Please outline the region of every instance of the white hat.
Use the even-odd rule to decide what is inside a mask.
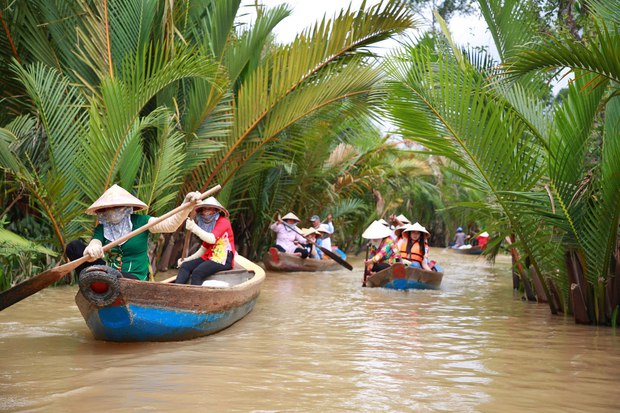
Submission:
[[[368,239],[382,239],[391,235],[391,230],[385,226],[380,223],[381,222],[374,220],[367,229],[363,232],[362,237]]]
[[[226,208],[223,207],[215,197],[210,197],[204,200],[203,200],[194,207],[194,210],[198,210],[204,207],[212,207],[217,209],[221,212],[227,217],[229,217],[229,213]]]
[[[317,229],[318,232],[323,233],[329,234],[329,230],[327,225],[325,224],[320,224],[318,228]]]
[[[289,220],[294,220],[298,222],[302,221],[296,216],[296,215],[291,212],[290,212],[281,218],[283,220],[291,219]]]
[[[407,228],[403,231],[406,232],[412,232],[414,231],[423,232],[430,235],[428,231],[422,226],[417,222],[416,223],[407,225]]]
[[[134,208],[134,212],[148,208],[146,204],[131,194],[127,190],[115,184],[104,192],[84,213],[91,215],[96,215],[98,210],[100,209],[125,206]]]
[[[389,227],[389,225],[387,221],[386,221],[382,218],[378,220],[378,222],[385,226]]]
[[[489,237],[488,231],[487,233],[486,231],[482,233],[478,236],[481,237]]]
[[[394,228],[394,232],[404,230],[409,226],[412,224],[402,224],[404,225],[400,225]]]
[[[397,219],[397,220],[404,224],[411,224],[411,221],[402,214],[401,214],[395,218]]]
[[[321,235],[319,231],[316,230],[318,229],[312,228],[303,228],[302,227],[301,232],[303,236],[314,235]]]

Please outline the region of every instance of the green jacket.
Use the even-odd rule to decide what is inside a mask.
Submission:
[[[131,238],[121,245],[115,247],[106,253],[106,261],[107,265],[120,271],[130,273],[142,280],[147,280],[149,272],[148,243],[149,231],[146,231]],[[143,215],[131,214],[132,231],[137,229],[147,224],[151,216],[147,215]],[[103,236],[103,225],[100,224],[95,228],[93,238],[100,240],[104,246],[112,242]]]

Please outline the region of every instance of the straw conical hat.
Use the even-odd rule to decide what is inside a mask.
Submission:
[[[381,239],[390,236],[392,232],[390,229],[383,225],[379,221],[375,221],[363,232],[362,237],[368,239]]]
[[[284,220],[288,219],[293,220],[294,220],[298,222],[302,221],[296,216],[296,215],[291,212],[289,212],[280,219]]]
[[[318,231],[314,228],[303,228],[302,227],[301,232],[303,236],[314,235],[320,235],[319,231]]]
[[[203,200],[194,207],[195,210],[197,210],[204,207],[212,207],[217,209],[221,212],[227,217],[229,217],[229,213],[226,208],[223,207],[215,197],[210,197],[204,200]]]
[[[99,209],[124,206],[133,207],[135,211],[146,209],[149,206],[132,195],[127,190],[115,184],[104,192],[85,212],[86,214],[95,215]]]
[[[397,220],[404,224],[411,224],[411,221],[402,214],[401,214],[395,218],[397,219]]]
[[[378,220],[378,222],[387,227],[389,227],[389,225],[387,221],[386,221],[382,218]]]
[[[395,231],[400,231],[404,230],[410,225],[412,224],[402,224],[404,225],[400,225],[395,228],[394,229],[395,234],[397,232]]]
[[[404,232],[408,232],[417,231],[429,234],[429,232],[421,225],[417,222],[416,223],[408,225]]]
[[[481,237],[489,237],[488,231],[487,233],[486,231],[482,233],[478,236]]]

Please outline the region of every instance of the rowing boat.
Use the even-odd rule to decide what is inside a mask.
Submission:
[[[450,248],[450,250],[454,252],[459,254],[474,255],[478,255],[482,254],[483,250],[479,245],[474,245],[476,246],[472,246],[469,248]]]
[[[281,252],[272,247],[263,257],[263,262],[267,270],[274,271],[279,271],[294,272],[301,271],[308,272],[331,271],[335,271],[342,268],[337,262],[331,259],[327,260],[323,259],[315,259],[309,258],[303,259],[300,257],[293,254]]]
[[[80,288],[75,298],[78,307],[95,339],[120,342],[169,341],[187,340],[212,334],[224,329],[241,319],[253,309],[259,295],[265,276],[264,269],[244,259],[251,265],[243,264],[245,268],[236,266],[233,270],[216,273],[202,286],[184,285],[160,282],[147,282],[118,277],[110,267],[102,266],[93,266],[88,268],[88,272],[80,276],[79,284]]]
[[[385,269],[368,276],[366,280],[366,286],[371,287],[379,287],[402,290],[417,289],[439,289],[443,278],[444,272],[430,271],[405,265],[402,263],[396,263]]]

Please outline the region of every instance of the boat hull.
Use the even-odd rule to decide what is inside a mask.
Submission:
[[[476,245],[477,246],[473,246],[470,248],[451,248],[450,250],[457,254],[474,255],[478,255],[482,254],[483,250],[480,246]]]
[[[369,276],[366,280],[366,286],[371,287],[378,287],[401,290],[409,290],[414,289],[418,290],[431,289],[435,290],[439,289],[443,278],[443,272],[429,271],[419,268],[410,267],[400,263],[396,263],[390,267]]]
[[[279,252],[276,248],[271,248],[263,257],[263,262],[267,270],[273,271],[296,272],[308,272],[331,271],[335,271],[342,268],[337,262],[332,260],[303,259],[298,256],[292,254]]]
[[[147,282],[127,279],[118,279],[119,285],[118,295],[113,303],[102,306],[83,294],[82,285],[76,296],[76,303],[95,339],[120,342],[167,341],[187,340],[212,334],[225,329],[248,314],[253,308],[259,295],[261,286],[265,278],[264,273],[260,274],[243,270],[233,270],[219,273],[212,277],[218,280],[229,282],[231,286],[223,288]]]

